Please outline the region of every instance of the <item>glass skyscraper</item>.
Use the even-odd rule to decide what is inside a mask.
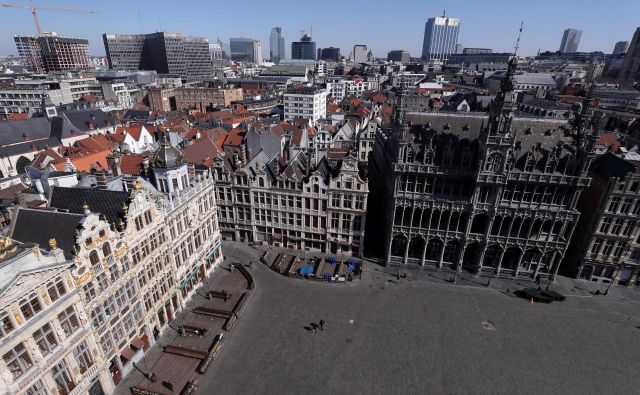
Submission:
[[[280,27],[275,27],[271,30],[270,41],[270,60],[275,63],[277,63],[281,60],[285,59],[285,55],[284,38],[282,35],[282,31]]]
[[[316,60],[316,54],[317,56],[316,48],[316,44],[309,35],[304,34],[299,42],[292,42],[291,51],[291,59]]]
[[[443,15],[442,17],[429,18],[425,25],[425,29],[422,53],[423,59],[430,60],[439,60],[445,63],[451,53],[455,53],[460,24],[459,19],[447,17]]]
[[[559,51],[562,53],[573,53],[577,51],[581,37],[582,31],[581,29],[569,28],[564,31],[564,32]]]

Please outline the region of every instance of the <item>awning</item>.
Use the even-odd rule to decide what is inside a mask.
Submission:
[[[143,349],[145,344],[143,340],[137,337],[133,339],[131,343],[131,347],[136,350],[140,350]]]
[[[195,268],[191,274],[182,282],[179,288],[183,288],[186,287],[193,277],[195,277],[198,273],[198,268]]]
[[[205,259],[207,259],[211,258],[220,247],[221,245],[221,243],[218,243],[217,245],[213,247],[213,248],[207,255]]]
[[[123,359],[126,361],[128,361],[132,360],[133,356],[135,355],[135,351],[131,348],[130,347],[126,347],[122,352],[121,357]]]
[[[307,264],[300,268],[300,273],[303,275],[312,275],[313,273],[313,266]]]

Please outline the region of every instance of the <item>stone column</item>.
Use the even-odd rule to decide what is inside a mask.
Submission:
[[[495,269],[495,273],[498,274],[500,273],[501,268],[501,264],[506,251],[505,249],[502,249],[500,253],[500,255],[498,259],[498,263]]]
[[[463,243],[460,245],[459,243],[460,250],[456,265],[456,271],[457,273],[461,273],[462,271],[462,267],[464,255],[466,245],[467,244]]]
[[[555,254],[554,252],[553,264],[554,268],[553,266],[551,277],[551,281],[555,280],[556,277],[563,258],[563,254],[556,252]]]
[[[427,251],[428,242],[425,241],[425,243],[422,254],[421,266],[423,266],[425,265],[426,249]]]
[[[538,275],[541,264],[542,259],[543,259],[545,254],[543,253],[541,253],[540,257],[536,266],[536,268],[534,272],[533,278],[536,278]],[[555,251],[554,254],[552,258],[552,261],[555,257],[555,253],[556,255]]]
[[[442,242],[442,247],[441,249],[439,258],[438,263],[438,267],[441,268],[443,263],[443,258],[446,246],[446,244],[443,239]]]
[[[516,267],[516,268],[513,275],[515,276],[513,277],[517,277],[519,272],[519,269],[521,265],[524,255],[525,252],[524,249],[523,249],[520,254]]]
[[[477,264],[477,268],[478,272],[479,273],[482,266],[483,266],[483,262],[485,254],[487,248],[486,244],[482,245],[481,246],[482,250],[480,254],[479,260]]]

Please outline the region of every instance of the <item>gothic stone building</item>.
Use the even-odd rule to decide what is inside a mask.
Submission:
[[[594,137],[584,135],[584,113],[575,113],[573,123],[582,125],[576,132],[566,121],[513,117],[514,98],[511,78],[506,78],[501,91],[494,101],[489,115],[473,113],[457,114],[411,114],[412,125],[406,120],[401,99],[396,107],[391,128],[380,129],[370,162],[370,198],[368,234],[382,237],[367,239],[367,247],[381,255],[387,264],[426,265],[507,276],[555,276],[579,217],[576,205],[581,192],[589,183],[587,170],[592,157]],[[512,61],[510,67],[511,74],[516,65]]]

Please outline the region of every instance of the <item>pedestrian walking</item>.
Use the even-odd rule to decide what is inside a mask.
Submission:
[[[319,322],[319,328],[323,331],[324,320],[321,319]]]

